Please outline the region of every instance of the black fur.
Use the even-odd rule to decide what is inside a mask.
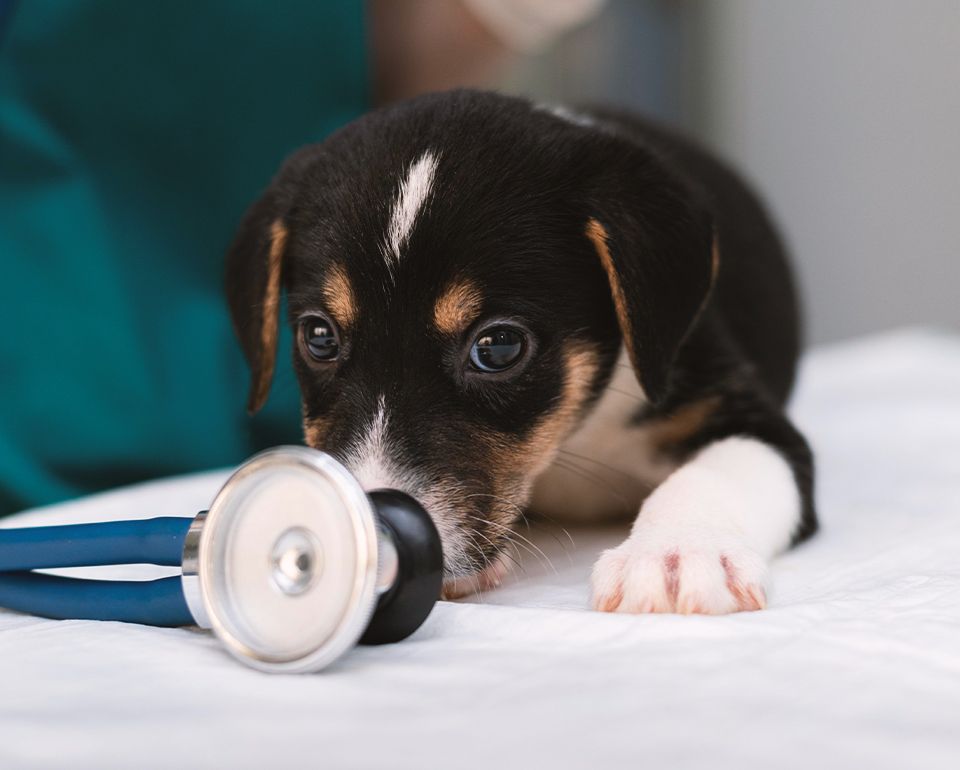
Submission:
[[[487,542],[477,544],[473,570],[487,565],[504,545],[504,533],[481,522],[492,517],[489,490],[511,472],[494,464],[493,437],[524,440],[564,395],[564,358],[574,345],[589,345],[599,360],[589,398],[597,398],[609,380],[622,339],[607,278],[584,228],[592,217],[609,231],[611,256],[623,283],[633,331],[639,377],[651,401],[635,418],[640,421],[661,418],[694,401],[716,395],[720,405],[696,433],[670,449],[680,460],[711,441],[731,435],[752,435],[779,449],[792,465],[805,504],[797,538],[813,533],[812,455],[783,412],[798,356],[797,304],[783,248],[765,212],[745,185],[728,169],[689,143],[635,118],[595,111],[599,129],[569,123],[520,100],[479,92],[461,91],[428,96],[365,116],[291,158],[266,193],[249,211],[228,258],[227,290],[235,326],[254,372],[265,365],[258,344],[268,226],[279,219],[290,230],[282,271],[293,327],[302,313],[323,308],[322,280],[334,263],[347,269],[362,321],[345,340],[338,365],[317,365],[296,348],[294,362],[303,393],[304,417],[329,425],[323,448],[341,456],[359,439],[380,394],[392,398],[391,429],[406,459],[429,481],[460,488],[461,526],[475,528]],[[530,331],[530,347],[523,362],[502,376],[477,375],[464,362],[478,325],[456,340],[439,333],[431,321],[434,299],[454,279],[468,279],[483,287],[483,319],[512,319]],[[394,281],[386,273],[382,242],[398,184],[412,160],[430,148],[440,157],[434,194],[412,232]],[[718,280],[711,286],[711,245],[716,236],[721,254]]]
[[[813,456],[804,438],[784,414],[784,406],[793,385],[801,343],[800,319],[796,292],[785,249],[771,219],[748,185],[724,164],[683,137],[632,116],[601,110],[591,111],[600,120],[654,152],[673,173],[684,178],[711,213],[719,244],[720,269],[716,286],[691,336],[680,349],[673,368],[671,392],[658,409],[638,413],[638,421],[669,414],[686,403],[715,395],[721,396],[720,408],[710,416],[701,431],[677,448],[681,459],[711,442],[733,435],[750,435],[775,447],[789,460],[802,496],[802,517],[793,536],[795,543],[811,537],[817,528],[813,489]]]

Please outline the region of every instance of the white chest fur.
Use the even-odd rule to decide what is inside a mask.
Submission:
[[[536,481],[530,506],[532,510],[558,520],[594,521],[635,516],[644,497],[668,476],[675,466],[657,459],[652,449],[649,429],[639,426],[630,426],[630,420],[645,400],[625,352],[621,351],[611,383],[580,427],[564,442],[556,459]]]

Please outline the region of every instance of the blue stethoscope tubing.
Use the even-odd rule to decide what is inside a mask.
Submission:
[[[47,575],[32,570],[140,563],[181,567],[185,540],[193,519],[182,517],[160,517],[140,520],[0,530],[0,607],[51,618],[120,621],[171,627],[195,624],[184,594],[180,576],[140,581],[101,580]]]
[[[309,447],[288,446],[272,448],[252,457],[234,471],[206,509],[192,518],[174,517],[0,530],[0,607],[55,619],[118,621],[169,627],[195,625],[212,631],[231,655],[252,668],[273,673],[305,673],[322,670],[356,643],[383,644],[402,640],[419,628],[440,596],[443,573],[442,540],[429,514],[415,499],[395,490],[366,491],[337,459]],[[116,581],[47,574],[52,569],[144,563],[181,569],[179,575],[143,581]]]

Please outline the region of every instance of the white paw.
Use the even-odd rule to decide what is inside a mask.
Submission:
[[[692,532],[679,536],[674,532],[672,537],[656,528],[639,528],[620,546],[602,553],[594,568],[592,576],[592,605],[598,611],[636,613],[663,612],[721,614],[744,610],[759,610],[766,606],[767,563],[760,555],[733,537],[713,538]]]

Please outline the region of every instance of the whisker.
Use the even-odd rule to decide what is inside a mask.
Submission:
[[[538,518],[550,518],[545,516],[538,516],[533,519],[524,512],[521,517],[527,526],[528,530],[532,534],[534,529],[539,532],[543,532],[549,535],[558,545],[568,559],[572,561],[573,553],[576,549],[575,543],[567,530],[551,519],[552,528],[537,525],[541,523],[536,520]],[[562,540],[553,529],[560,529],[566,536],[573,550],[567,547],[567,543]],[[531,528],[531,521],[533,525]]]
[[[613,392],[632,398],[646,406],[649,402],[639,394],[626,390],[608,385],[606,389]]]
[[[521,563],[511,554],[507,550],[500,551],[496,543],[493,541],[483,533],[478,530],[474,530],[471,534],[471,538],[475,535],[484,539],[494,550],[498,550],[502,555],[509,559],[522,572],[526,572]],[[482,550],[480,554],[482,557]]]
[[[576,476],[602,487],[608,488],[611,483],[596,472],[577,463],[573,458],[563,457],[558,457],[554,459],[553,464],[557,467],[573,471]]]
[[[513,539],[516,544],[529,552],[542,563],[546,563],[555,574],[559,573],[552,561],[542,549],[532,541],[521,534],[502,524],[480,517],[468,514],[468,517],[484,524],[500,528],[506,539]],[[516,541],[514,538],[520,538]]]
[[[520,547],[537,560],[539,564],[544,565],[553,566],[549,559],[539,547],[529,545],[521,540],[517,540],[512,536],[518,533],[504,531],[504,539],[518,550],[518,556]],[[494,525],[497,523],[491,522],[486,523]]]
[[[484,518],[468,514],[468,517],[486,525],[499,528],[505,540],[515,545],[521,546],[529,553],[535,557],[539,556],[533,549],[538,547],[522,535],[516,532],[507,526]],[[512,539],[515,537],[520,538],[519,541]],[[540,550],[541,555],[543,550]]]
[[[532,534],[530,519],[519,505],[499,496],[487,493],[475,493],[466,497],[490,497],[505,503],[513,508],[524,523],[528,530]],[[513,534],[519,537],[524,537],[512,529],[501,524],[476,517],[471,517],[488,524],[501,527],[508,535]],[[547,532],[559,545],[568,559],[572,560],[572,552],[567,550],[566,545],[553,531]],[[556,572],[556,568],[539,546],[535,546],[543,556],[552,569]],[[576,546],[569,532],[561,527],[571,546],[575,550]],[[528,538],[524,538],[529,544],[534,545]]]
[[[570,548],[577,551],[577,544],[573,541],[573,537],[568,529],[562,525],[554,518],[544,513],[537,511],[536,515],[538,519],[542,519],[558,529],[565,535],[570,543]],[[554,538],[563,548],[564,552],[568,553],[566,546],[555,534]]]
[[[562,454],[591,463],[597,466],[624,477],[630,481],[643,487],[648,491],[652,491],[656,486],[644,481],[629,473],[608,464],[585,455],[579,454],[566,449],[560,448],[558,451]]]
[[[471,561],[471,566],[473,570],[468,577],[473,582],[474,586],[473,594],[477,595],[482,603],[484,601],[484,597],[479,578],[479,572],[480,568],[479,563],[483,562],[483,554],[482,549],[473,537],[474,533],[470,533],[468,545],[475,549],[479,558],[479,562]],[[457,579],[462,581],[462,578]]]
[[[554,520],[545,515],[537,514],[532,520],[536,531],[545,533],[551,537],[561,549],[564,555],[572,563],[576,545],[569,531]],[[566,542],[557,534],[556,530],[561,531],[566,538]],[[524,517],[527,521],[531,521],[531,517],[525,515]],[[537,521],[542,518],[545,521]]]
[[[613,497],[620,502],[626,507],[629,507],[629,500],[622,493],[611,487],[608,482],[590,471],[567,460],[562,460],[558,458],[553,462],[557,467],[561,468],[586,481],[591,482],[603,490],[607,494]]]

